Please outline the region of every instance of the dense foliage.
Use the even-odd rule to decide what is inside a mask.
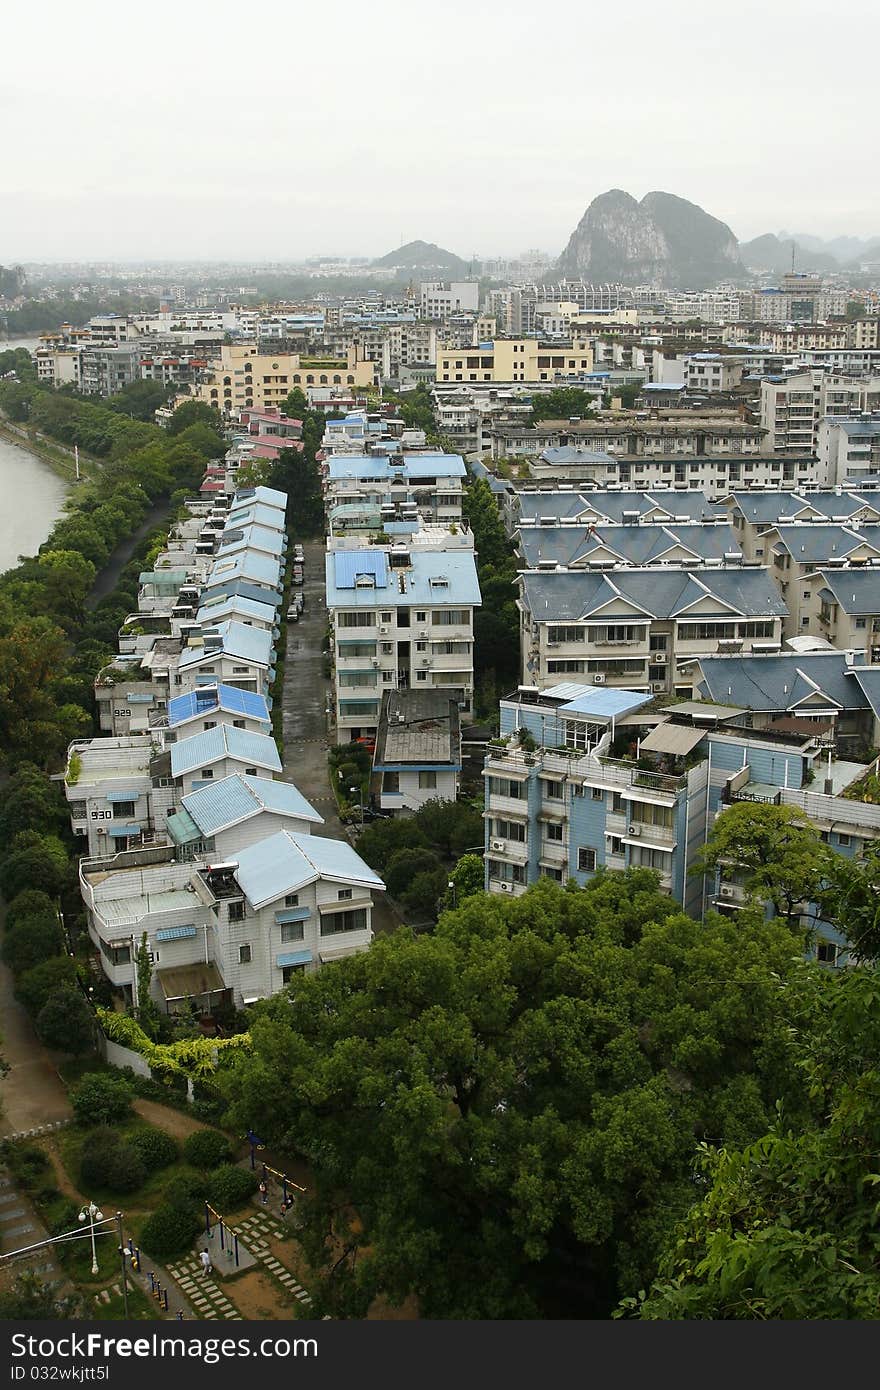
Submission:
[[[786,982],[801,970],[798,939],[781,922],[746,913],[736,923],[713,917],[701,926],[682,915],[646,869],[597,876],[585,891],[542,882],[514,901],[476,894],[442,917],[434,935],[415,937],[404,930],[377,940],[368,952],[296,981],[288,993],[260,1005],[252,1027],[253,1051],[239,1056],[222,1080],[238,1128],[254,1127],[267,1141],[306,1156],[316,1177],[317,1197],[307,1205],[302,1240],[312,1264],[325,1268],[324,1310],[359,1317],[379,1289],[397,1302],[414,1291],[427,1317],[603,1316],[652,1276],[663,1239],[694,1198],[694,1147],[701,1141],[749,1143],[766,1129],[779,1096],[795,1114],[803,1103],[801,1078],[792,1063]]]
[[[809,1096],[809,1110],[791,1114],[784,1105],[770,1130],[750,1146],[703,1151],[701,1165],[707,1190],[679,1228],[647,1296],[627,1303],[622,1312],[648,1319],[876,1319],[880,1298],[880,1274],[877,1267],[878,1153],[880,1146],[880,991],[874,969],[863,967],[837,972],[812,971],[805,979],[796,1045]]]
[[[228,1162],[232,1156],[229,1141],[225,1135],[218,1131],[210,1129],[200,1129],[187,1136],[183,1145],[183,1155],[186,1161],[195,1167],[203,1169],[212,1169]]]
[[[389,893],[399,898],[413,922],[434,918],[446,894],[450,871],[450,863],[465,851],[482,844],[484,831],[481,813],[465,803],[432,798],[412,816],[377,821],[365,828],[358,840],[358,852],[383,878]]]
[[[129,1081],[122,1076],[103,1072],[84,1074],[78,1085],[72,1090],[70,1098],[75,1117],[79,1124],[85,1126],[110,1126],[130,1116],[133,1091]]]

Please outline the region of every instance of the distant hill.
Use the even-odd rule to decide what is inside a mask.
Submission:
[[[585,278],[594,282],[655,283],[668,286],[701,288],[745,275],[736,238],[729,227],[694,204],[669,193],[657,191],[648,194],[639,202],[623,190],[613,189],[592,200],[551,274]]]
[[[399,274],[424,279],[440,279],[461,278],[468,273],[469,268],[466,262],[452,253],[434,244],[415,240],[372,262],[373,267],[388,269]]]
[[[833,272],[841,268],[841,262],[829,249],[821,250],[822,243],[819,238],[802,238],[782,233],[778,235],[769,233],[740,244],[740,255],[747,268],[756,273],[785,273],[790,271],[792,266],[792,245],[795,250],[795,271],[800,272]]]

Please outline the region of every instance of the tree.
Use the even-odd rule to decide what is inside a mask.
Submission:
[[[447,857],[457,852],[468,849],[483,841],[484,827],[482,815],[472,807],[460,802],[435,798],[424,803],[419,809],[414,818],[418,828],[431,846]]]
[[[877,1145],[880,1132],[880,995],[873,966],[829,973],[813,967],[806,980],[796,1043],[811,1102],[807,1114],[790,1115],[783,1107],[770,1131],[745,1148],[702,1149],[701,1162],[705,1192],[676,1231],[648,1294],[628,1300],[621,1313],[648,1319],[876,1319],[880,1290],[876,1253],[877,1187]]]
[[[64,986],[72,987],[76,985],[77,971],[75,960],[68,955],[56,955],[42,959],[36,964],[22,973],[16,981],[15,990],[16,996],[32,1016],[38,1015],[51,996]]]
[[[73,985],[62,985],[54,990],[47,998],[36,1018],[36,1031],[41,1041],[48,1047],[78,1056],[94,1047],[94,1022],[91,1011],[80,990]]]
[[[61,930],[56,913],[51,915],[22,918],[4,932],[2,951],[3,959],[16,976],[24,974],[60,951],[62,947]]]
[[[558,387],[533,396],[531,425],[536,424],[545,419],[566,420],[576,416],[582,419],[595,419],[594,399],[591,394],[578,387]]]
[[[26,830],[56,834],[64,831],[69,822],[69,814],[66,803],[57,783],[50,782],[39,768],[31,763],[21,763],[7,781],[0,804],[0,841],[8,845],[16,834]]]
[[[857,960],[876,962],[880,956],[880,849],[876,842],[867,841],[859,858],[849,859],[842,855],[831,856],[828,881],[823,898],[824,912],[848,940],[853,957]]]
[[[778,1096],[795,1112],[802,1103],[800,1075],[789,1054],[789,980],[802,970],[796,938],[781,921],[750,914],[736,923],[712,915],[701,925],[683,916],[648,869],[599,875],[583,890],[542,881],[516,900],[480,894],[442,917],[433,935],[416,937],[404,928],[323,972],[297,978],[287,994],[265,1001],[252,1024],[252,1050],[219,1075],[238,1129],[253,1127],[270,1143],[306,1157],[316,1177],[316,1198],[305,1207],[301,1238],[312,1268],[323,1268],[321,1309],[359,1317],[378,1288],[396,1302],[415,1292],[423,1317],[606,1316],[620,1297],[646,1286],[665,1235],[693,1201],[692,1160],[696,1141],[750,1142],[766,1129]]]
[[[447,897],[447,906],[455,908],[467,898],[484,891],[484,864],[481,854],[464,854],[457,862],[449,875],[449,881],[453,886]]]
[[[832,854],[804,812],[792,806],[741,802],[724,811],[714,823],[703,851],[691,872],[698,874],[714,871],[718,865],[728,865],[744,875],[745,887],[754,900],[767,902],[793,926],[801,915],[804,905],[816,902],[822,895],[832,863]]]
[[[128,1117],[131,1110],[132,1090],[130,1084],[124,1077],[101,1072],[83,1074],[79,1084],[71,1094],[71,1104],[78,1123],[87,1126],[110,1126]]]
[[[435,853],[425,848],[400,849],[390,856],[384,871],[384,880],[388,892],[394,896],[400,896],[411,884],[415,876],[420,873],[434,871],[441,867]]]
[[[291,418],[296,419],[302,418],[310,409],[306,394],[298,387],[294,387],[287,397],[282,408],[282,413]]]
[[[13,897],[29,887],[43,892],[56,899],[66,886],[71,876],[71,869],[65,847],[55,835],[42,835],[35,831],[25,831],[16,834],[11,842],[11,850],[0,866],[0,890],[6,898]]]
[[[197,401],[186,401],[175,409],[167,426],[167,435],[174,437],[195,424],[203,424],[208,426],[216,432],[218,424],[218,413],[205,403]]]
[[[137,992],[138,1001],[137,1012],[138,1021],[148,1037],[155,1038],[158,1034],[160,1019],[158,1007],[152,997],[151,988],[153,970],[149,947],[148,933],[144,931],[138,946],[136,958]]]

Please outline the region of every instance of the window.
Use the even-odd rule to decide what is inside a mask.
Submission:
[[[578,847],[578,870],[581,872],[594,872],[596,865],[596,852],[594,849],[585,847]]]
[[[297,893],[285,895],[284,904],[287,907],[294,907],[299,905],[299,897]]]
[[[602,787],[593,787],[591,793],[592,800],[597,801],[604,801],[605,792]]]
[[[559,781],[546,780],[545,783],[545,790],[544,794],[547,799],[559,800],[563,799],[563,783]]]
[[[287,943],[301,941],[304,939],[304,925],[301,921],[294,923],[286,923],[281,925],[281,943]]]
[[[70,815],[73,820],[78,820],[85,819],[87,814],[87,803],[83,801],[70,802]]]
[[[363,908],[322,915],[319,933],[324,936],[353,931],[365,930],[367,926],[367,911]]]
[[[339,889],[337,895],[338,900],[348,900],[352,899],[353,891],[351,888]]]
[[[432,623],[436,626],[464,626],[470,623],[470,610],[461,610],[449,609],[441,611],[435,611],[432,615]]]
[[[436,789],[437,785],[437,775],[436,771],[419,771],[419,789]]]
[[[837,838],[839,848],[840,847],[849,847],[851,844],[851,835],[844,833],[838,833]]]
[[[239,964],[247,964],[251,962],[252,958],[252,952],[250,944],[244,943],[239,945]]]
[[[427,612],[423,611],[417,611],[415,614],[415,621],[418,622],[425,623],[427,620]]]
[[[563,827],[561,823],[550,822],[545,825],[545,838],[549,841],[558,842],[562,842],[563,838]]]
[[[386,624],[390,624],[393,620],[393,613],[389,612],[382,612],[380,615],[380,619],[381,623]]]
[[[245,916],[245,905],[243,901],[231,901],[228,907],[228,919],[230,922],[243,920]]]
[[[282,967],[282,981],[284,985],[289,984],[294,975],[305,973],[305,963],[296,965]]]
[[[136,802],[132,801],[125,802],[116,802],[113,807],[113,811],[114,819],[130,819],[135,813]]]

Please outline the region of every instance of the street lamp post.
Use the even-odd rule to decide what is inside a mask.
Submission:
[[[91,1273],[96,1276],[99,1272],[96,1252],[95,1233],[95,1221],[100,1222],[104,1220],[103,1214],[93,1201],[89,1201],[81,1210],[78,1217],[79,1222],[83,1223],[88,1219],[90,1223],[92,1258]]]
[[[117,1211],[116,1216],[117,1233],[119,1245],[118,1245],[121,1267],[124,1313],[126,1321],[129,1317],[129,1310],[127,1280],[127,1268],[126,1259],[128,1252],[125,1246],[123,1232],[123,1219],[121,1211]]]
[[[361,787],[350,787],[349,789],[350,793],[358,793],[360,808],[360,826],[362,830],[364,826],[364,810],[363,791]]]
[[[457,892],[455,882],[450,879],[447,886],[452,895],[452,902],[453,910],[457,909]]]

